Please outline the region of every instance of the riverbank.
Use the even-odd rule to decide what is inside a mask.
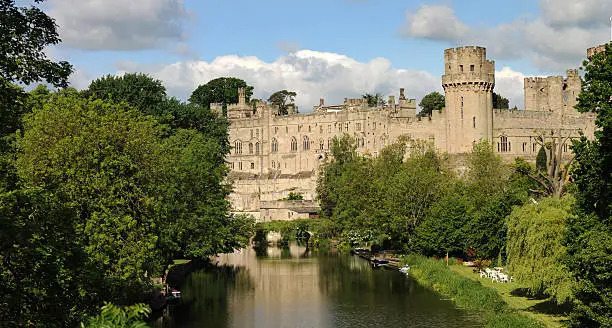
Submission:
[[[526,328],[545,327],[542,323],[531,317],[525,315],[514,309],[506,303],[498,291],[492,288],[484,286],[480,282],[466,277],[454,271],[442,261],[415,255],[409,255],[403,257],[403,262],[410,266],[409,274],[421,284],[426,287],[430,288],[447,297],[455,303],[458,307],[483,313],[485,319],[486,327],[492,328],[513,327],[522,327]]]
[[[450,269],[454,272],[462,276],[478,282],[485,286],[496,290],[501,297],[508,305],[511,309],[515,310],[524,315],[532,318],[542,323],[545,327],[554,328],[560,328],[568,326],[565,323],[569,321],[569,317],[563,314],[564,309],[556,305],[554,301],[549,298],[538,298],[528,297],[524,295],[520,295],[520,288],[514,283],[494,283],[489,279],[479,278],[478,274],[472,272],[472,268],[459,265],[451,265]]]

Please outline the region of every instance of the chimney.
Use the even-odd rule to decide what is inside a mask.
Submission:
[[[322,107],[324,106],[324,98],[320,98],[320,102],[319,106]]]
[[[405,88],[400,88],[400,94],[399,99],[401,100],[405,100],[404,89]]]

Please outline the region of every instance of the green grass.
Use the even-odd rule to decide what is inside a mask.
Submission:
[[[458,265],[450,266],[452,271],[464,277],[479,283],[483,286],[493,289],[500,295],[502,300],[512,309],[525,316],[537,320],[546,327],[565,327],[569,318],[561,314],[555,314],[556,310],[553,301],[549,299],[536,299],[520,295],[517,291],[522,287],[515,282],[509,283],[493,283],[490,279],[480,278],[478,274],[473,273],[473,268]]]
[[[530,328],[543,327],[543,325],[535,319],[515,310],[508,305],[496,289],[484,286],[478,281],[466,277],[453,271],[442,261],[414,255],[408,255],[403,258],[403,262],[407,263],[411,267],[410,272],[410,276],[416,279],[420,283],[425,286],[431,288],[441,294],[450,298],[458,307],[483,313],[486,323],[486,327],[499,328],[505,327]]]

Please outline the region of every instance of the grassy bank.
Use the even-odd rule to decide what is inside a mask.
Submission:
[[[458,307],[483,313],[485,319],[486,327],[494,328],[511,327],[544,327],[540,322],[513,309],[506,303],[498,292],[494,289],[484,286],[479,282],[455,273],[442,261],[437,260],[414,255],[409,255],[404,257],[404,262],[411,266],[410,275],[423,285],[432,289],[450,298]]]
[[[529,297],[519,294],[520,290],[516,283],[506,283],[502,284],[493,282],[489,279],[480,279],[478,274],[473,273],[471,268],[459,265],[450,266],[452,271],[462,276],[478,282],[482,285],[496,290],[501,297],[508,305],[511,309],[515,310],[524,315],[532,318],[542,323],[545,327],[558,328],[565,327],[569,318],[564,315],[564,309],[556,305],[554,301],[549,298],[537,298]]]

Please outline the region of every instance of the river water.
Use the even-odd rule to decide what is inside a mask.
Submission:
[[[403,327],[482,327],[482,321],[477,314],[458,309],[449,301],[422,287],[414,280],[397,271],[374,269],[364,260],[356,256],[311,253],[304,247],[294,245],[286,248],[268,248],[262,251],[247,249],[217,257],[219,268],[215,270],[203,270],[190,275],[182,289],[183,300],[181,304],[169,307],[161,318],[153,324],[153,328],[238,327],[267,328],[282,327],[292,328],[305,327],[378,327],[382,326]]]

